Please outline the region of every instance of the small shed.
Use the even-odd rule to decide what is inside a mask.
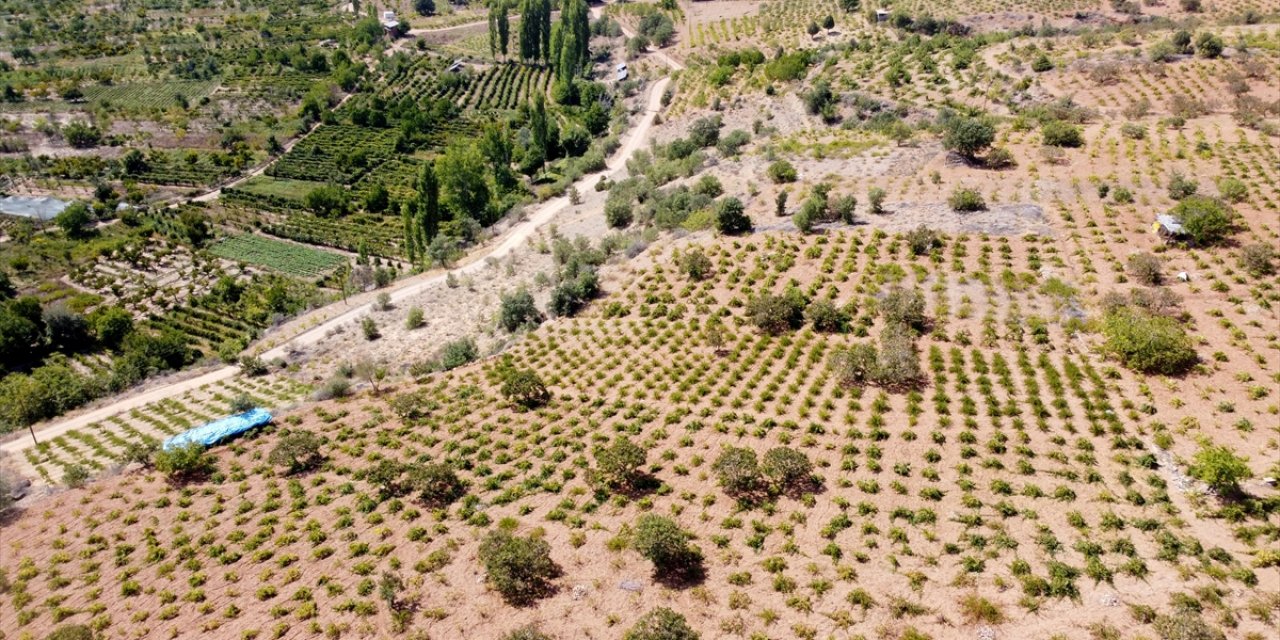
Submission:
[[[399,23],[394,11],[387,10],[382,13],[382,24],[389,32],[398,29]]]
[[[889,21],[890,16],[890,12],[886,9],[881,8],[876,10],[875,14],[876,22],[880,23]]]
[[[457,59],[448,67],[446,71],[450,73],[456,73],[462,70],[465,64],[464,60],[460,59]]]
[[[1177,239],[1186,234],[1183,225],[1176,217],[1166,214],[1157,215],[1156,221],[1152,225],[1152,232],[1167,240],[1172,240]]]
[[[619,82],[623,81],[627,79],[629,75],[628,67],[626,63],[619,63],[616,68],[616,78]]]

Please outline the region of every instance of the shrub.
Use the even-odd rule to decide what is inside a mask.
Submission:
[[[805,319],[812,324],[815,331],[827,333],[842,333],[848,330],[851,319],[849,313],[829,300],[822,299],[810,303],[805,311]]]
[[[409,330],[413,330],[422,327],[425,323],[424,312],[420,307],[414,306],[410,308],[406,317],[405,327]]]
[[[961,212],[973,212],[986,210],[987,206],[981,193],[974,189],[957,186],[948,198],[948,204],[954,211]]]
[[[1120,132],[1124,137],[1135,140],[1141,140],[1146,138],[1147,132],[1147,128],[1140,123],[1130,122],[1121,126]]]
[[[971,592],[960,600],[961,611],[967,622],[971,624],[979,623],[994,624],[1000,624],[1004,619],[1004,615],[996,604]]]
[[[94,633],[90,627],[83,625],[74,624],[60,626],[45,636],[45,640],[94,640]]]
[[[1179,201],[1196,194],[1199,188],[1198,183],[1188,178],[1179,172],[1174,172],[1170,177],[1167,187],[1170,198]]]
[[[509,332],[514,332],[526,327],[535,327],[541,322],[542,316],[536,307],[532,294],[526,289],[522,288],[513,293],[502,295],[498,323],[500,327]]]
[[[438,360],[438,366],[440,370],[447,371],[478,360],[479,354],[478,348],[473,338],[465,337],[460,339],[446,343],[442,348]]]
[[[846,224],[853,224],[856,220],[855,215],[857,203],[857,198],[851,194],[844,194],[832,199],[829,205],[832,217]]]
[[[120,463],[126,465],[136,463],[146,468],[152,467],[152,460],[153,456],[158,449],[158,445],[154,443],[145,441],[140,442],[131,442],[127,444],[121,453],[118,459]]]
[[[767,170],[767,175],[771,181],[775,184],[791,183],[796,181],[797,177],[797,172],[794,166],[789,162],[785,160],[778,160],[771,164]]]
[[[645,614],[623,635],[623,640],[699,640],[700,636],[688,625],[684,616],[668,608],[660,607]]]
[[[887,193],[883,188],[877,187],[871,187],[868,191],[868,203],[872,214],[880,214],[884,213],[884,203]]]
[[[681,256],[680,263],[681,270],[692,280],[703,280],[711,273],[714,267],[710,259],[700,247],[695,247],[685,251]]]
[[[501,636],[501,640],[554,640],[552,637],[542,632],[535,627],[530,625],[513,630]]]
[[[507,400],[527,409],[541,406],[550,400],[551,394],[537,373],[529,369],[519,369],[512,367],[506,367],[501,376],[501,393]]]
[[[804,488],[812,479],[813,465],[803,453],[789,447],[782,446],[771,449],[764,454],[760,467],[761,473],[772,482],[775,487],[784,492]]]
[[[379,339],[381,336],[380,332],[375,320],[371,317],[366,316],[361,321],[361,327],[362,333],[366,340],[371,341]]]
[[[625,228],[633,222],[632,203],[619,199],[609,198],[606,203],[604,211],[607,225],[611,228]]]
[[[1210,59],[1216,58],[1220,57],[1225,47],[1223,40],[1219,37],[1211,33],[1203,32],[1196,37],[1195,44],[1195,51],[1197,56]]]
[[[81,464],[71,464],[65,468],[62,481],[65,486],[72,488],[78,488],[84,486],[90,478],[90,470]]]
[[[1196,453],[1188,471],[1192,476],[1203,481],[1221,494],[1230,494],[1239,492],[1239,481],[1253,477],[1253,473],[1247,463],[1247,458],[1239,456],[1232,450],[1225,446],[1215,446],[1204,444]]]
[[[1181,222],[1188,237],[1197,245],[1209,245],[1222,240],[1231,231],[1233,224],[1233,212],[1224,204],[1217,200],[1201,196],[1193,196],[1183,199],[1169,212]]]
[[[596,466],[595,479],[607,487],[613,489],[634,487],[643,476],[642,468],[646,461],[645,449],[637,445],[625,436],[620,435],[608,446],[597,446],[594,451]]]
[[[215,459],[207,453],[204,447],[197,443],[189,443],[184,445],[158,450],[153,457],[153,464],[156,469],[167,476],[173,481],[184,482],[195,480],[211,474],[215,468]]]
[[[881,344],[874,373],[876,383],[884,386],[893,387],[916,384],[923,376],[919,363],[919,358],[913,334],[902,325],[890,325],[881,332]]]
[[[703,560],[701,551],[689,544],[692,535],[681,529],[677,523],[669,518],[653,514],[645,514],[638,518],[632,538],[632,545],[635,550],[654,564],[655,573],[663,578],[690,577],[700,572]]]
[[[1222,198],[1228,202],[1235,203],[1241,202],[1247,198],[1248,190],[1244,182],[1236,178],[1230,177],[1224,177],[1217,182],[1218,190]]]
[[[766,334],[778,335],[788,330],[797,329],[802,325],[807,302],[799,289],[792,287],[781,295],[763,294],[750,299],[746,306],[746,314],[749,321]]]
[[[985,156],[983,160],[984,165],[988,168],[998,170],[1014,167],[1017,163],[1011,151],[1004,147],[993,147]]]
[[[877,349],[872,345],[864,343],[858,343],[845,347],[837,348],[829,357],[828,366],[834,373],[841,384],[845,386],[856,386],[874,381],[878,358]]]
[[[1187,612],[1173,615],[1164,615],[1158,616],[1153,624],[1156,633],[1161,640],[1225,640],[1225,635],[1220,631],[1208,625],[1198,614]]]
[[[753,450],[747,448],[727,446],[713,464],[712,469],[716,474],[720,485],[729,495],[740,496],[753,493],[759,489],[761,480],[759,467],[756,454]]]
[[[408,467],[406,485],[409,490],[418,494],[418,498],[424,505],[434,508],[444,507],[454,502],[464,494],[465,486],[451,465],[444,463],[430,463]]]
[[[1084,142],[1082,131],[1074,125],[1060,121],[1051,121],[1044,124],[1041,131],[1044,144],[1049,146],[1074,148],[1083,146]]]
[[[719,142],[719,132],[723,124],[720,116],[716,115],[714,116],[702,117],[692,123],[689,128],[688,134],[688,138],[697,148],[704,148],[714,146]]]
[[[1041,73],[1046,72],[1055,68],[1052,62],[1046,54],[1041,54],[1032,62],[1031,66],[1032,70],[1037,73]]]
[[[736,235],[751,231],[753,227],[752,221],[745,213],[745,209],[741,201],[736,198],[726,198],[717,203],[715,219],[717,231],[724,235]]]
[[[268,457],[268,462],[273,465],[285,467],[288,474],[301,472],[316,467],[323,459],[320,449],[323,443],[323,439],[311,431],[295,431],[281,438]]]
[[[1162,278],[1162,261],[1156,256],[1148,252],[1140,252],[1129,256],[1127,264],[1127,272],[1139,282],[1149,286],[1158,285]]]
[[[749,143],[751,139],[750,134],[746,131],[738,129],[731,131],[721,138],[717,146],[717,150],[725,156],[736,156],[744,145]]]
[[[488,583],[509,603],[520,605],[527,604],[548,593],[550,589],[549,582],[559,574],[559,569],[550,557],[550,545],[540,538],[515,536],[505,530],[494,530],[485,537],[480,546],[478,557],[486,571]]]
[[[888,325],[896,324],[916,330],[922,330],[926,327],[925,301],[923,292],[917,288],[908,289],[894,286],[879,303],[880,315]]]
[[[957,117],[949,121],[944,132],[943,143],[944,147],[955,152],[964,157],[971,160],[990,146],[995,138],[995,128],[987,121],[975,118]]]
[[[1105,338],[1104,349],[1117,357],[1128,367],[1142,373],[1173,375],[1183,372],[1195,363],[1197,359],[1192,341],[1180,324],[1172,319],[1124,308],[1120,308],[1108,313],[1103,322],[1103,331]]]
[[[1277,252],[1271,245],[1263,243],[1257,243],[1244,246],[1241,250],[1239,258],[1239,266],[1254,277],[1262,277],[1271,275],[1275,273],[1274,261]]]
[[[589,303],[599,292],[599,286],[598,275],[594,267],[587,266],[579,268],[571,275],[564,276],[559,284],[552,290],[547,309],[556,317],[568,317],[575,314]]]
[[[909,247],[914,255],[925,255],[931,252],[935,248],[941,247],[942,244],[941,239],[937,232],[927,227],[922,224],[906,234],[906,239]]]

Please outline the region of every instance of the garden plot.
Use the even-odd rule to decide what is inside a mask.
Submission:
[[[63,434],[25,450],[22,457],[13,461],[19,473],[38,483],[53,485],[61,484],[68,469],[75,467],[85,468],[95,475],[120,469],[120,457],[133,445],[154,445],[173,435],[234,412],[233,405],[244,404],[271,409],[291,406],[307,395],[308,388],[284,377],[254,378],[238,378],[207,385],[179,396],[145,406]]]
[[[68,282],[99,295],[110,302],[122,305],[141,317],[150,314],[160,314],[184,304],[189,298],[207,293],[217,279],[225,274],[235,277],[249,276],[249,271],[242,271],[232,263],[206,257],[183,246],[155,238],[148,238],[122,246],[108,255],[100,256],[93,264],[76,268],[67,277]]]
[[[346,260],[342,256],[301,245],[282,241],[252,234],[245,234],[228,238],[211,247],[210,252],[225,259],[265,266],[289,275],[304,278],[316,278],[328,273]]]

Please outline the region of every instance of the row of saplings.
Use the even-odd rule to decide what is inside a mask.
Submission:
[[[527,605],[553,592],[552,581],[563,573],[551,557],[549,544],[544,540],[540,529],[527,536],[516,535],[517,521],[508,517],[483,539],[478,556],[486,572],[488,584],[510,604]],[[722,487],[730,495],[748,504],[781,495],[796,495],[816,487],[812,464],[803,453],[787,447],[774,447],[758,459],[754,450],[727,446],[712,466]],[[631,548],[653,563],[655,580],[674,587],[697,583],[704,575],[702,551],[692,543],[694,536],[671,518],[651,513],[639,516],[634,524],[625,526],[609,544],[612,549]],[[598,492],[597,499],[607,499],[609,492],[630,495],[651,490],[658,484],[646,470],[646,450],[622,435],[607,446],[598,446],[594,452],[596,464],[588,476]],[[625,640],[682,640],[699,638],[682,615],[664,607],[648,612],[623,636]],[[548,638],[536,629],[523,628],[504,636],[507,640]]]

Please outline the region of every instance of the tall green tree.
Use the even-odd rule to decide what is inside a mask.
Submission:
[[[515,176],[511,168],[513,157],[513,147],[510,132],[505,123],[490,123],[484,127],[480,142],[481,151],[489,162],[496,185],[500,191],[509,191],[516,186]]]
[[[431,162],[424,162],[419,173],[416,186],[418,195],[415,230],[417,235],[417,246],[424,249],[437,233],[441,218],[440,213],[440,190],[439,183],[434,166]]]
[[[462,216],[469,216],[484,225],[491,224],[489,207],[491,194],[487,178],[486,165],[485,160],[476,145],[459,142],[449,146],[443,155],[436,160],[436,174],[439,180],[440,202],[451,212],[453,220]]]

